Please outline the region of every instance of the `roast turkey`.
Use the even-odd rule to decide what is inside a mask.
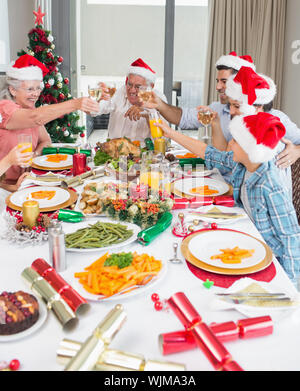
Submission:
[[[130,153],[133,157],[140,157],[141,152],[139,147],[132,143],[129,139],[125,138],[118,138],[102,143],[97,143],[101,150],[109,155],[113,158],[119,158],[120,155],[127,155],[127,157]]]

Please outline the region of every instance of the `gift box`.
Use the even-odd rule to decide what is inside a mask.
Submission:
[[[79,311],[87,310],[90,306],[85,299],[78,294],[56,271],[56,270],[49,265],[44,259],[38,258],[32,263],[31,267],[43,277],[55,290],[70,307],[75,313],[79,313]]]

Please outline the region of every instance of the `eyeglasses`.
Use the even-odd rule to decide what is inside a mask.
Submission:
[[[138,85],[130,83],[131,82],[127,82],[127,85],[128,89],[134,88],[135,90],[139,90],[142,85],[139,85],[138,83]]]
[[[27,94],[31,94],[35,93],[35,92],[40,94],[41,93],[43,89],[40,87],[34,88],[32,87],[28,88],[24,88],[20,87],[20,89],[24,90]]]

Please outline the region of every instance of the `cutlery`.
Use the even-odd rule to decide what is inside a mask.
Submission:
[[[290,303],[292,302],[291,298],[287,297],[253,297],[235,298],[223,297],[223,300],[231,303],[238,304],[242,304],[248,301],[251,302],[251,301],[268,302],[274,302],[274,301],[282,303]]]
[[[174,253],[174,257],[169,260],[172,263],[177,264],[182,263],[181,258],[180,260],[177,256],[178,243],[174,242],[173,245]]]
[[[221,219],[242,217],[243,215],[236,213],[219,213],[213,212],[209,213],[199,212],[189,212],[189,214],[193,214],[198,216],[215,218],[216,219]]]
[[[27,179],[43,181],[48,182],[57,182],[62,181],[62,178],[56,177],[52,176],[54,177],[48,176],[50,177],[44,176],[36,176],[36,177],[28,175],[26,178]]]
[[[287,297],[285,293],[277,293],[259,292],[239,292],[237,293],[216,293],[217,296],[222,296],[242,297],[274,297],[283,296]]]

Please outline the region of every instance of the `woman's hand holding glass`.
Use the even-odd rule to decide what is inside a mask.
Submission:
[[[29,167],[34,154],[31,150],[31,152],[27,152],[28,148],[29,147],[25,145],[20,147],[21,146],[17,145],[8,153],[8,161],[10,165],[16,165],[25,168],[25,167]]]

